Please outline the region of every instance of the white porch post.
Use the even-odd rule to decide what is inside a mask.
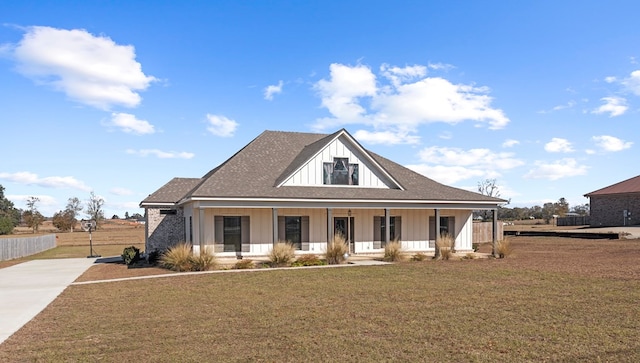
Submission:
[[[331,241],[333,236],[333,231],[332,214],[332,210],[331,208],[327,208],[327,243],[328,245]]]
[[[385,241],[385,246],[387,246],[389,244],[390,240],[390,210],[389,208],[385,208],[385,237],[384,235]]]
[[[440,254],[439,243],[441,238],[440,233],[440,210],[438,209],[434,209],[435,217],[434,215],[435,223],[435,253],[434,258],[440,258]]]
[[[272,244],[274,245],[277,243],[279,235],[278,226],[278,209],[276,208],[272,208],[272,228],[273,226]]]
[[[198,219],[198,226],[199,234],[198,232],[199,240],[199,247],[200,251],[204,251],[205,235],[205,226],[204,228],[205,220],[205,210],[200,208],[198,210],[199,221]]]
[[[493,209],[492,212],[493,221],[492,226],[492,255],[493,257],[497,257],[497,234],[498,226],[497,209]]]

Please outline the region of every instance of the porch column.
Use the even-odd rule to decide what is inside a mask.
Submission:
[[[385,208],[385,237],[384,235],[385,241],[385,246],[389,244],[390,240],[390,210],[389,208]]]
[[[435,223],[435,253],[434,258],[440,258],[440,252],[439,243],[441,238],[440,233],[440,210],[438,209],[434,209],[435,217],[434,215]]]
[[[492,228],[492,256],[494,257],[498,257],[497,254],[497,235],[498,227],[497,223],[498,223],[497,213],[497,209],[493,209],[492,212],[493,219]]]
[[[333,231],[332,214],[332,210],[331,208],[327,208],[327,243],[330,243],[333,237],[334,232]]]
[[[278,226],[278,209],[276,208],[272,208],[272,223],[273,229],[272,227],[273,232],[272,239],[272,244],[274,245],[277,243],[279,235]]]
[[[201,252],[204,248],[204,209],[200,208],[194,208],[193,212],[195,212],[193,214],[198,216],[197,221],[196,219],[195,227],[198,231],[199,232],[194,235],[198,236],[198,240],[197,241],[193,241],[192,244],[193,246],[193,242],[196,242]]]

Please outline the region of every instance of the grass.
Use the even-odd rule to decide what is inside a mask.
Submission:
[[[135,357],[140,362],[193,362],[213,359],[221,361],[353,361],[436,361],[440,362],[551,361],[602,361],[633,362],[640,361],[640,268],[640,240],[590,240],[532,237],[517,237],[511,241],[516,254],[507,259],[481,259],[448,263],[399,263],[387,266],[273,270],[181,276],[146,280],[71,286],[39,315],[0,346],[0,361],[120,361],[123,356]],[[491,245],[480,245],[480,252],[490,251]]]
[[[440,253],[439,259],[445,260],[449,260],[454,254],[455,240],[451,235],[447,234],[443,234],[440,239],[436,242],[438,246]]]
[[[501,240],[496,242],[496,253],[498,258],[505,258],[509,256],[513,253],[513,250],[511,244],[511,239],[506,237],[505,237]]]
[[[385,244],[383,260],[389,262],[395,262],[403,260],[404,256],[402,249],[401,241],[397,240],[390,241],[386,246]]]
[[[327,263],[331,265],[336,264],[340,264],[345,262],[345,256],[348,252],[348,246],[345,239],[341,234],[336,234],[333,238],[328,245],[325,252],[325,256]]]
[[[295,248],[291,243],[279,241],[272,248],[269,253],[269,260],[272,267],[281,267],[290,266],[295,258]]]

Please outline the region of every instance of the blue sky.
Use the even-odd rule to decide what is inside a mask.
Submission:
[[[633,1],[324,1],[157,1],[6,1],[0,3],[0,181],[8,198],[23,209],[26,197],[37,196],[42,214],[51,215],[64,207],[69,197],[87,200],[91,191],[105,199],[105,215],[141,212],[139,202],[173,177],[201,177],[265,130],[331,133],[344,127],[369,149],[443,183],[472,190],[485,178],[496,178],[503,198],[511,198],[511,206],[530,206],[565,198],[573,205],[588,203],[584,194],[639,174],[637,165],[640,95],[640,27],[636,26],[640,3]]]

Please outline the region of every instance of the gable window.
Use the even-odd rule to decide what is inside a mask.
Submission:
[[[359,171],[358,164],[350,164],[348,158],[341,158],[335,157],[332,162],[327,162],[323,163],[323,184],[328,185],[359,185]]]

